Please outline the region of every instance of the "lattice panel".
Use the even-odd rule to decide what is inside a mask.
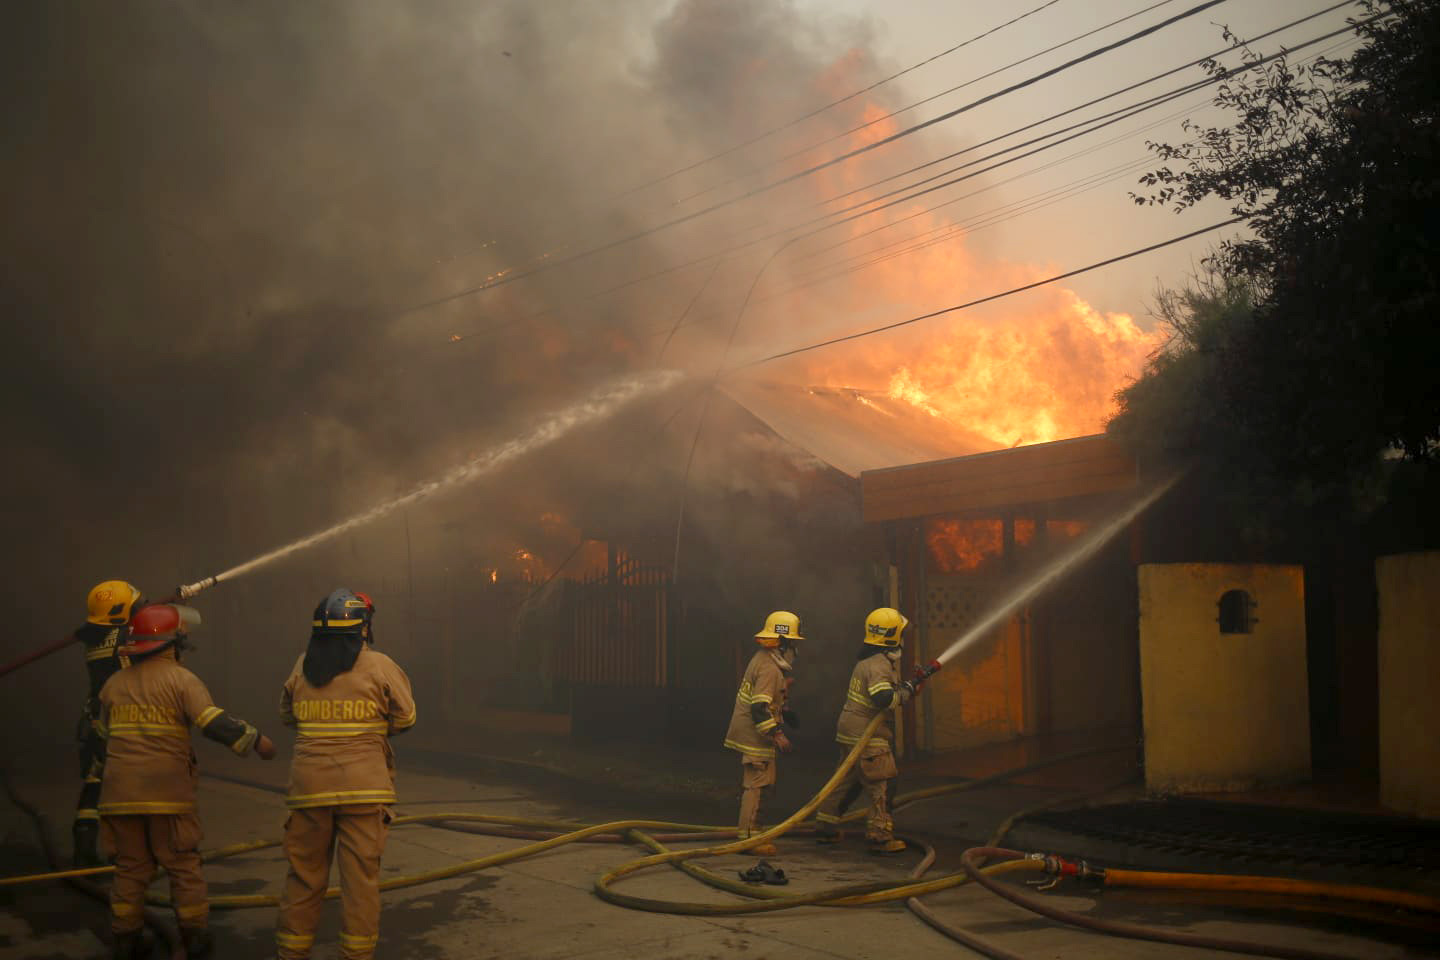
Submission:
[[[984,598],[983,586],[968,579],[958,579],[929,583],[927,587],[925,624],[929,630],[937,634],[958,633],[975,621],[983,612],[982,606]]]
[[[959,749],[998,739],[1007,739],[1015,734],[1016,694],[1012,675],[1017,665],[1009,624],[1000,625],[967,654],[951,662],[931,683],[929,694],[932,728],[926,742],[933,750]],[[926,584],[925,656],[935,656],[988,612],[1003,587],[992,578],[969,575],[934,577]]]

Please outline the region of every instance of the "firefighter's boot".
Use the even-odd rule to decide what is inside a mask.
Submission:
[[[755,856],[773,856],[778,854],[778,849],[773,842],[766,841],[742,851],[745,854]]]
[[[870,853],[875,854],[886,855],[898,853],[904,851],[907,847],[906,843],[902,840],[893,837],[883,841],[872,841],[870,845]]]
[[[828,845],[841,843],[844,836],[843,831],[837,829],[834,825],[826,823],[821,823],[817,828],[814,841],[818,844],[824,844]]]
[[[181,936],[187,960],[198,960],[209,956],[213,953],[214,943],[213,936],[207,927],[190,927],[181,929]]]
[[[112,955],[113,960],[148,960],[153,953],[154,941],[150,934],[146,929],[115,934]]]
[[[103,862],[99,856],[97,846],[99,827],[99,820],[87,819],[80,819],[75,821],[72,828],[73,846],[72,864],[77,868],[101,866]]]

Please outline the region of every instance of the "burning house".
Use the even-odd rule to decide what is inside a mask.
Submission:
[[[905,657],[922,662],[936,657],[1041,564],[1134,494],[1139,480],[1136,462],[1107,437],[1088,436],[1025,447],[869,471],[862,475],[864,520],[878,531],[892,595],[901,609],[914,612],[913,641]],[[902,738],[906,750],[954,751],[1017,738],[1098,738],[1133,743],[1139,728],[1133,538],[1127,535],[1102,548],[1100,555],[989,631],[934,678],[931,694],[908,708]]]

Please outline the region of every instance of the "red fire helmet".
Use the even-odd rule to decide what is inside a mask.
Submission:
[[[202,623],[199,611],[189,606],[167,603],[143,606],[132,614],[128,640],[117,651],[121,656],[138,657],[157,651],[187,635],[190,629]]]

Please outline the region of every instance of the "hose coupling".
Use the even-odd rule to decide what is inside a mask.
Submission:
[[[1045,872],[1057,879],[1072,878],[1084,880],[1103,880],[1105,876],[1104,868],[1093,866],[1083,859],[1071,860],[1057,855],[1033,854],[1030,857],[1043,860]]]

